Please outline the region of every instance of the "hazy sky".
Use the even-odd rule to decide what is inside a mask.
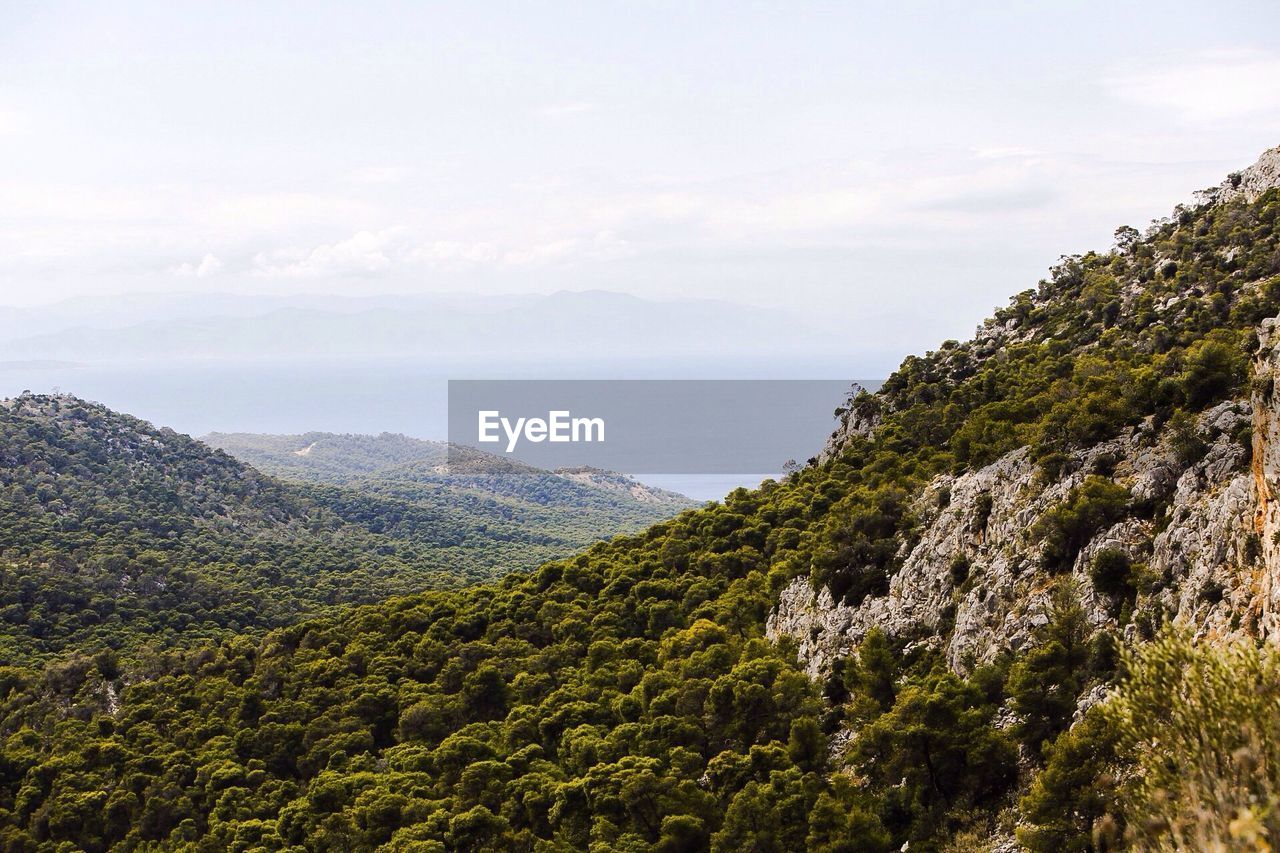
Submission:
[[[1145,223],[1280,142],[1280,4],[1273,2],[1125,2],[565,3],[6,3],[0,4],[0,304],[31,304],[76,294],[173,289],[250,292],[544,291],[598,287],[657,297],[696,294],[846,319],[860,333],[913,342],[963,335],[1011,293],[1032,285],[1059,254],[1109,245],[1115,225]]]

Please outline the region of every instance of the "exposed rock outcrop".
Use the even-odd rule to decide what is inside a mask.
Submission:
[[[1199,198],[1202,202],[1221,203],[1241,199],[1251,203],[1268,190],[1280,186],[1280,145],[1263,153],[1257,162],[1245,169],[1232,174],[1219,186],[1200,193]]]
[[[866,632],[876,625],[893,638],[940,644],[952,669],[963,673],[1007,650],[1025,649],[1046,617],[1054,576],[1041,564],[1044,543],[1036,523],[1092,473],[1105,469],[1133,495],[1134,514],[1097,533],[1076,555],[1070,570],[1091,623],[1121,628],[1130,640],[1172,618],[1200,634],[1263,633],[1264,616],[1276,610],[1265,598],[1277,589],[1258,552],[1254,528],[1255,478],[1247,463],[1251,451],[1240,440],[1252,417],[1249,401],[1223,402],[1199,417],[1198,428],[1207,449],[1198,459],[1180,463],[1168,437],[1148,424],[1075,455],[1067,473],[1047,483],[1024,447],[975,472],[936,478],[915,502],[923,532],[891,580],[888,594],[853,604],[836,602],[826,588],[815,592],[807,578],[796,579],[783,593],[766,629],[771,637],[795,637],[810,673],[816,676],[854,649]],[[1121,626],[1116,601],[1094,587],[1088,571],[1099,551],[1116,549],[1146,568],[1147,583]]]
[[[1260,563],[1258,582],[1261,631],[1272,637],[1280,636],[1280,505],[1277,501],[1280,484],[1280,402],[1277,398],[1277,378],[1280,374],[1280,336],[1276,319],[1267,319],[1258,328],[1259,347],[1254,357],[1252,391],[1253,405],[1251,482],[1254,502],[1253,511],[1253,530]]]

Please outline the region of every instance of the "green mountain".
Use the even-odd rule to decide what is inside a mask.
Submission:
[[[514,569],[530,569],[550,558],[568,554],[619,533],[632,533],[696,505],[684,496],[646,486],[622,475],[586,468],[552,472],[463,447],[448,448],[446,444],[386,433],[376,436],[312,432],[303,435],[211,434],[204,441],[263,471],[295,484],[300,492],[351,524],[428,549],[469,547],[477,560],[492,559],[491,565],[478,564],[467,577],[495,577]]]
[[[24,661],[66,649],[168,647],[245,629],[282,625],[336,605],[375,601],[392,595],[474,581],[528,568],[616,533],[637,530],[688,505],[676,496],[654,493],[654,502],[630,500],[533,469],[511,472],[511,480],[544,501],[386,475],[378,491],[362,480],[365,489],[282,483],[194,439],[68,396],[26,395],[0,403],[0,640],[0,664]]]
[[[849,399],[841,428],[815,463],[786,478],[493,584],[407,596],[123,669],[109,658],[76,657],[44,670],[0,669],[0,841],[10,849],[367,850],[962,850],[1269,849],[1280,842],[1280,658],[1273,650],[1280,614],[1280,403],[1274,394],[1280,371],[1280,149],[1144,234],[1122,229],[1112,250],[1065,258],[1037,288],[1018,295],[972,338],[905,361],[879,392]]]
[[[375,501],[388,501],[397,506],[408,504],[442,518],[472,515],[512,523],[525,534],[536,533],[573,547],[584,547],[604,537],[601,533],[634,532],[697,504],[682,495],[646,486],[624,475],[587,468],[547,471],[469,448],[386,433],[376,436],[311,432],[302,435],[210,434],[202,440],[265,472],[286,480],[341,487]],[[333,495],[333,490],[315,489],[314,495]],[[334,506],[345,506],[344,500],[329,501]]]

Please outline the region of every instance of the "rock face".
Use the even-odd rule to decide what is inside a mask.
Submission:
[[[880,422],[879,398],[874,395],[865,393],[861,386],[855,384],[843,406],[837,410],[839,423],[816,458],[821,462],[828,461],[840,452],[841,448],[854,438],[868,436]]]
[[[1201,200],[1218,203],[1241,199],[1251,203],[1268,190],[1280,185],[1280,145],[1263,153],[1257,162],[1244,170],[1228,177],[1220,186],[1200,194]]]
[[[766,627],[770,637],[794,637],[811,675],[818,676],[840,657],[849,654],[873,626],[893,637],[942,645],[951,668],[963,673],[1005,651],[1026,648],[1036,628],[1046,623],[1049,594],[1055,578],[1041,563],[1045,544],[1036,524],[1048,510],[1062,503],[1092,473],[1103,471],[1130,490],[1137,508],[1161,507],[1161,515],[1128,517],[1099,532],[1079,551],[1070,570],[1092,624],[1099,626],[1118,624],[1117,601],[1095,588],[1088,571],[1099,551],[1117,550],[1146,567],[1147,584],[1133,602],[1133,615],[1123,629],[1128,640],[1171,619],[1201,634],[1275,633],[1268,621],[1276,611],[1271,551],[1259,551],[1254,509],[1260,505],[1248,447],[1241,443],[1254,415],[1250,400],[1220,404],[1199,417],[1198,431],[1207,450],[1196,459],[1180,462],[1168,436],[1156,432],[1149,424],[1076,454],[1064,475],[1046,484],[1024,447],[977,471],[936,478],[915,502],[923,532],[891,580],[888,594],[853,605],[836,602],[825,588],[815,592],[807,578],[796,579],[784,592]],[[1267,503],[1267,523],[1280,528],[1280,507]],[[1280,413],[1268,407],[1264,416],[1273,430],[1280,430]],[[1265,466],[1280,472],[1280,450]],[[1270,349],[1266,358],[1280,360]]]
[[[1280,402],[1277,398],[1277,379],[1280,374],[1280,330],[1275,319],[1267,319],[1258,328],[1259,348],[1254,359],[1251,480],[1253,503],[1253,530],[1260,555],[1261,568],[1257,579],[1260,629],[1262,633],[1274,638],[1280,634],[1280,505],[1277,501],[1280,487]]]

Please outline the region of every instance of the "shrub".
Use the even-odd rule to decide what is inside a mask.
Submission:
[[[891,710],[862,729],[852,750],[864,773],[884,790],[886,823],[889,829],[908,838],[912,850],[937,836],[948,814],[988,806],[1005,794],[1016,778],[1016,751],[1008,736],[992,725],[993,708],[978,687],[962,682],[951,672],[936,672],[901,689]]]
[[[1270,849],[1280,842],[1280,713],[1280,659],[1275,650],[1246,640],[1199,646],[1184,634],[1169,632],[1130,654],[1126,662],[1129,674],[1107,711],[1126,757],[1136,767],[1123,793],[1124,813],[1130,817],[1130,830],[1138,846],[1148,849],[1210,850]]]
[[[1246,363],[1240,348],[1218,339],[1209,339],[1192,346],[1187,353],[1185,369],[1181,379],[1183,390],[1188,404],[1197,409],[1226,398],[1238,389],[1245,376]]]
[[[896,683],[899,672],[899,662],[885,634],[878,628],[872,628],[863,639],[859,647],[856,659],[851,660],[846,670],[846,684],[851,692],[856,692],[867,698],[881,711],[889,709],[895,701],[897,688]]]
[[[1096,706],[1086,713],[1080,723],[1058,737],[1048,751],[1046,765],[1019,804],[1023,822],[1017,831],[1017,839],[1033,853],[1058,853],[1062,851],[1090,851],[1115,848],[1122,825],[1106,818],[1119,812],[1117,787],[1114,772],[1117,762],[1117,731],[1101,706]],[[1110,840],[1112,844],[1095,844],[1095,835]]]
[[[1170,444],[1176,459],[1183,468],[1190,467],[1202,458],[1207,450],[1207,444],[1199,434],[1195,417],[1184,410],[1178,410],[1170,418],[1167,426],[1170,438]]]
[[[1039,632],[1036,646],[1013,665],[1009,673],[1008,688],[1013,710],[1020,716],[1014,733],[1035,754],[1069,725],[1086,678],[1091,649],[1088,643],[1088,623],[1073,586],[1064,582],[1055,591],[1047,624]]]
[[[817,585],[826,585],[836,599],[856,604],[871,595],[881,595],[888,591],[888,584],[901,541],[900,536],[910,524],[907,493],[898,488],[883,488],[873,491],[857,491],[834,508],[825,546],[815,555],[813,577]]]
[[[994,501],[992,494],[989,491],[980,493],[975,500],[975,519],[979,530],[985,530],[988,524],[993,509]]]
[[[1096,553],[1089,568],[1089,577],[1095,589],[1102,594],[1115,598],[1129,597],[1136,591],[1131,560],[1125,552],[1117,548],[1105,548]]]
[[[1126,513],[1130,496],[1127,490],[1105,478],[1091,475],[1079,486],[1074,489],[1063,503],[1048,510],[1036,525],[1035,532],[1045,543],[1042,559],[1045,567],[1051,570],[1068,570],[1080,549],[1099,531],[1121,519]]]

